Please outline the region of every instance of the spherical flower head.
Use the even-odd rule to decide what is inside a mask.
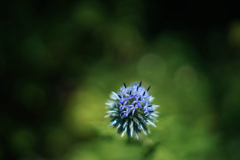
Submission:
[[[148,125],[156,127],[154,123],[154,122],[158,121],[154,118],[158,117],[157,112],[155,109],[160,106],[152,104],[151,103],[154,98],[154,97],[150,96],[148,92],[150,88],[150,85],[147,90],[143,87],[141,86],[142,82],[141,81],[138,85],[135,81],[135,83],[128,87],[126,87],[125,82],[123,87],[121,87],[117,93],[113,92],[110,95],[111,100],[108,100],[106,104],[109,111],[106,112],[109,114],[104,117],[111,117],[112,119],[109,126],[117,127],[118,131],[117,132],[123,136],[126,132],[128,137],[131,136],[131,138],[134,134],[136,138],[139,139],[138,133],[139,133],[143,132],[146,136],[147,132],[150,133],[149,129],[147,127]]]

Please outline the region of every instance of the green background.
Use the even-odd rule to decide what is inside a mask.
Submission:
[[[10,159],[25,160],[161,160],[240,160],[240,136],[239,120],[240,110],[240,22],[238,10],[239,2],[231,1],[224,3],[216,1],[209,2],[205,1],[197,2],[180,1],[175,3],[168,1],[117,0],[113,1],[108,0],[100,1],[93,0],[75,1],[21,1],[2,2],[1,7],[0,38],[0,85],[1,89],[0,132],[0,160],[6,160]],[[103,118],[106,114],[105,103],[108,99],[111,91],[117,91],[125,82],[127,86],[139,81],[146,88],[151,84],[150,94],[155,97],[153,103],[161,106],[156,110],[160,112],[156,129],[150,126],[151,134],[147,136],[140,134],[140,141],[133,138],[128,141],[126,135],[122,138],[117,134],[117,129],[108,127],[110,118]]]

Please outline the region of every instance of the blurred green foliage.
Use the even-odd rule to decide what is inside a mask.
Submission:
[[[64,1],[15,1],[11,3],[6,3],[0,26],[0,70],[2,94],[1,101],[0,124],[0,159],[39,160],[47,159],[60,160],[125,160],[130,159],[143,160],[225,160],[229,159],[238,160],[240,156],[240,131],[238,124],[240,109],[240,66],[240,21],[236,20],[224,26],[219,25],[214,28],[201,29],[193,31],[186,28],[182,30],[172,29],[170,24],[156,31],[154,37],[149,30],[156,23],[149,23],[150,19],[158,18],[146,12],[156,7],[154,2],[138,1],[134,0],[108,1],[91,1],[68,2]],[[150,94],[155,97],[154,104],[159,104],[160,117],[156,128],[150,128],[151,134],[147,136],[140,134],[140,140],[121,138],[117,133],[116,129],[107,127],[109,120],[104,118],[106,110],[103,105],[109,97],[110,91],[116,91],[124,82],[129,85],[136,81],[143,81],[144,88],[151,85]],[[175,22],[181,26],[180,21]]]

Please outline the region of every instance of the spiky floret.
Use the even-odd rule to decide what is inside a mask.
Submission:
[[[108,100],[105,104],[108,106],[106,108],[110,110],[106,112],[109,114],[104,117],[111,117],[112,119],[109,126],[117,127],[118,129],[117,133],[122,135],[123,136],[126,132],[128,136],[133,136],[133,133],[137,139],[139,139],[138,134],[139,133],[143,132],[145,135],[150,132],[146,125],[148,125],[156,127],[154,123],[158,120],[154,119],[159,116],[156,113],[158,112],[154,110],[158,107],[158,105],[150,104],[154,98],[154,97],[150,96],[148,92],[149,88],[150,90],[150,85],[147,90],[143,87],[141,86],[142,82],[141,81],[139,85],[135,82],[135,83],[128,87],[126,87],[125,82],[123,87],[121,87],[117,93],[113,92],[109,95],[112,100]]]

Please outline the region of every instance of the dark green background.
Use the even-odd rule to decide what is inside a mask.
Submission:
[[[74,1],[50,1],[17,0],[1,2],[0,13],[0,86],[1,90],[0,113],[0,160],[12,159],[27,160],[121,160],[125,159],[170,160],[240,160],[240,137],[239,116],[240,110],[240,18],[238,1],[164,1],[120,0],[112,1],[108,0],[98,1],[94,0]],[[146,88],[151,85],[150,93],[155,97],[154,103],[160,105],[160,115],[158,119],[157,128],[150,127],[151,134],[147,136],[141,134],[139,141],[116,135],[117,129],[107,127],[110,119],[103,118],[106,114],[105,104],[111,91],[117,91],[123,84],[130,85],[135,82],[143,81],[142,85]]]

